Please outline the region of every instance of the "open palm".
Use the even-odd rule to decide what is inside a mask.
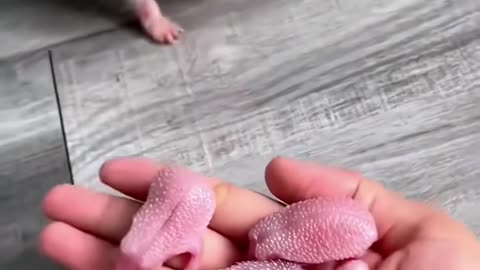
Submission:
[[[366,179],[357,173],[305,162],[300,162],[282,159],[278,159],[273,161],[267,169],[266,176],[267,183],[273,194],[289,203],[317,196],[342,195],[351,197],[359,201],[369,208],[375,219],[380,238],[363,258],[368,264],[372,270],[455,270],[480,269],[480,245],[475,236],[460,223],[451,219],[448,215],[438,209],[433,208],[423,203],[407,200],[398,194],[385,189],[377,183]],[[331,264],[318,267],[322,269],[334,269],[338,265]]]
[[[442,212],[417,202],[409,201],[356,173],[309,163],[277,158],[267,166],[265,176],[267,184],[272,193],[287,204],[313,197],[336,195],[352,197],[367,206],[374,216],[379,234],[379,240],[362,259],[373,269],[386,270],[447,270],[480,269],[480,246],[474,234]],[[106,162],[100,171],[101,181],[133,199],[97,193],[78,187],[67,185],[57,186],[45,197],[44,208],[46,215],[54,221],[44,229],[39,240],[39,248],[43,254],[70,270],[113,270],[118,253],[118,244],[130,227],[132,218],[147,195],[149,185],[160,165],[146,159],[119,159]],[[208,179],[216,193],[216,211],[204,238],[204,251],[202,257],[202,269],[220,269],[243,259],[248,245],[247,235],[249,228],[261,218],[280,209],[282,205],[254,192],[236,187],[216,179]],[[176,268],[180,269],[184,266],[186,258],[176,257],[158,269]],[[338,266],[333,263],[319,266],[318,270],[334,269]]]

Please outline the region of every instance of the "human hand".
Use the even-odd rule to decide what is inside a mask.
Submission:
[[[157,174],[161,166],[148,159],[134,158],[110,160],[104,164],[100,170],[100,178],[103,183],[125,194],[133,199],[98,193],[81,187],[68,185],[61,185],[54,188],[46,195],[43,205],[44,212],[53,222],[42,231],[38,242],[41,253],[69,270],[113,270],[119,254],[118,245],[130,227],[133,216],[141,206],[141,202],[146,199],[151,182]],[[218,269],[227,267],[242,259],[248,246],[247,239],[248,230],[261,218],[277,210],[281,209],[281,205],[267,198],[249,190],[238,188],[225,182],[214,179],[207,179],[216,193],[216,211],[204,236],[204,244],[201,262],[201,269]],[[167,266],[158,269],[166,269],[171,268],[182,269],[185,265],[187,258],[179,256],[166,262]]]
[[[266,167],[266,178],[267,184],[272,193],[287,203],[324,195],[340,195],[351,196],[370,208],[376,220],[380,239],[363,258],[373,269],[389,270],[432,269],[479,269],[480,248],[475,236],[459,223],[452,220],[443,213],[420,203],[406,200],[399,195],[386,190],[376,183],[365,179],[354,173],[313,164],[281,159],[275,159]],[[132,216],[140,206],[140,203],[126,199],[100,194],[76,187],[61,186],[52,190],[46,197],[44,206],[46,214],[55,221],[44,230],[40,239],[40,249],[46,255],[69,269],[93,269],[106,270],[113,269],[114,261],[118,251],[116,246],[129,227]],[[209,229],[204,238],[205,249],[202,259],[202,269],[217,269],[228,266],[239,260],[243,259],[249,228],[264,216],[280,209],[281,205],[253,192],[235,187],[219,180],[210,179],[217,196],[217,207]],[[103,182],[136,199],[141,200],[145,199],[150,182],[158,168],[156,164],[144,159],[121,159],[108,162],[102,167],[100,174]],[[184,261],[180,256],[166,263],[171,267],[178,268],[183,266]],[[334,264],[320,266],[319,269],[336,269]]]
[[[407,200],[398,194],[383,188],[380,184],[366,179],[354,172],[321,166],[317,164],[283,159],[275,159],[266,170],[266,179],[268,187],[274,195],[289,204],[312,197],[333,195],[340,196],[348,196],[353,198],[369,208],[376,222],[379,239],[362,259],[374,270],[421,270],[425,269],[446,270],[454,270],[480,269],[480,244],[474,234],[468,230],[460,223],[452,219],[443,212],[424,203]],[[336,269],[332,264],[319,269]]]

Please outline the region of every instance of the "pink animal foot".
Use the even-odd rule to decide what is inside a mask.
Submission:
[[[146,28],[146,30],[153,40],[160,43],[165,43],[172,44],[176,43],[180,35],[184,30],[176,24],[169,19],[165,17],[161,17],[160,19],[154,22]]]
[[[179,36],[183,31],[179,26],[174,23],[168,18],[163,15],[160,8],[155,0],[131,0],[134,4],[136,11],[137,16],[143,28],[148,35],[155,41],[161,43],[168,43],[173,44],[178,40]]]

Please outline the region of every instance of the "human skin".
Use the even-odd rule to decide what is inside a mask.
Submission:
[[[349,196],[370,209],[376,223],[379,239],[362,259],[371,269],[388,270],[412,270],[423,269],[454,270],[480,269],[480,245],[475,235],[459,222],[452,219],[440,210],[419,202],[407,200],[398,194],[385,189],[377,183],[366,179],[357,173],[307,162],[303,162],[277,157],[268,164],[265,175],[267,185],[272,193],[287,204],[319,196]],[[46,195],[43,206],[46,215],[54,221],[41,232],[38,244],[41,252],[67,269],[78,270],[96,269],[103,270],[113,270],[118,254],[118,244],[130,227],[132,217],[140,207],[147,194],[151,179],[161,166],[148,159],[114,159],[105,163],[100,172],[101,181],[138,201],[98,193],[75,186],[63,185],[54,188]],[[236,187],[218,179],[208,179],[216,195],[216,209],[208,229],[203,237],[204,250],[200,263],[201,269],[217,269],[224,268],[243,260],[248,242],[248,230],[260,219],[282,208],[282,205],[254,192]],[[158,269],[180,269],[185,266],[186,258],[177,256]],[[318,267],[319,270],[336,269],[335,263],[328,263]]]
[[[377,239],[377,234],[375,222],[368,209],[351,198],[345,197],[319,197],[295,203],[261,219],[249,230],[249,261],[235,267],[239,270],[265,270],[273,268],[287,270],[293,267],[284,261],[313,265],[331,261],[340,261],[361,257]],[[131,227],[120,243],[121,255],[114,270],[152,270],[174,256],[187,253],[190,259],[184,270],[197,270],[202,249],[202,237],[215,210],[215,195],[205,177],[186,168],[174,166],[168,166],[159,170],[152,183],[146,200],[133,218]],[[348,262],[343,270],[365,270],[363,262]],[[261,265],[251,261],[277,261]]]

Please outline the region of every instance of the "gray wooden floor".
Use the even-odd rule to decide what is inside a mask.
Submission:
[[[1,121],[0,138],[0,192],[0,255],[0,269],[58,269],[51,263],[36,254],[36,237],[38,233],[46,223],[40,208],[40,204],[44,195],[53,185],[69,182],[70,178],[60,122],[53,84],[51,79],[50,64],[48,54],[43,52],[8,61],[0,61],[0,117]]]
[[[115,192],[100,184],[97,178],[98,168],[104,160],[118,156],[144,156],[181,163],[204,173],[218,176],[237,184],[268,194],[262,178],[264,167],[273,156],[282,155],[345,166],[358,170],[407,196],[442,206],[480,235],[480,212],[476,210],[480,197],[480,1],[420,0],[304,1],[194,0],[165,3],[166,11],[187,30],[180,46],[168,47],[154,45],[142,35],[119,25],[117,20],[52,4],[42,6],[51,14],[62,11],[64,23],[62,30],[39,27],[43,32],[29,38],[30,26],[47,22],[53,16],[35,15],[27,8],[18,14],[32,14],[32,20],[23,24],[23,34],[9,31],[23,46],[14,46],[15,39],[0,45],[0,54],[5,57],[33,50],[51,52],[67,145],[75,184],[106,192]],[[44,151],[57,167],[48,169],[52,175],[43,187],[68,179],[58,118],[55,112],[53,90],[31,99],[30,103],[49,98],[52,105],[50,116],[51,151]],[[29,75],[33,79],[48,81],[50,66],[45,62]],[[93,18],[83,26],[64,15],[67,10],[80,18]],[[12,14],[0,18],[0,27],[8,28],[15,20]],[[23,70],[18,60],[3,64],[5,70]],[[16,134],[15,123],[28,123],[21,118],[12,123],[6,138]],[[7,194],[22,193],[26,186],[23,182]],[[30,134],[31,145],[35,146],[41,135]],[[25,150],[17,149],[10,157],[25,155]],[[8,111],[25,118],[18,107]],[[14,225],[7,225],[0,232],[8,234]],[[26,85],[13,80],[10,89]],[[20,246],[17,239],[7,245]],[[10,83],[10,75],[0,79]],[[10,10],[16,10],[16,5],[10,4]],[[10,160],[8,169],[16,164]],[[20,203],[10,198],[12,205]]]

